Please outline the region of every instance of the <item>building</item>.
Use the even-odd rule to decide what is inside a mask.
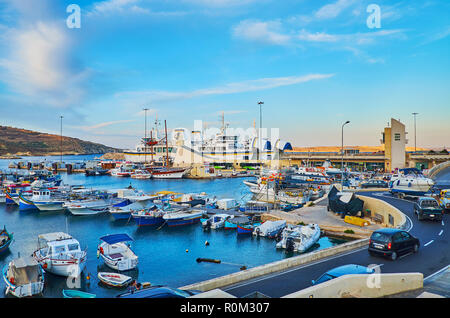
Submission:
[[[402,169],[406,167],[406,144],[409,142],[406,138],[407,133],[405,129],[405,125],[399,121],[392,118],[389,126],[384,128],[384,132],[382,134],[382,138],[381,142],[384,146],[385,160],[385,171],[393,171],[396,169]]]

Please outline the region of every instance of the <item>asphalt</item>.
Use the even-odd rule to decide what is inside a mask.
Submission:
[[[335,267],[347,264],[357,264],[367,266],[379,265],[380,273],[422,272],[425,278],[430,277],[450,264],[450,247],[447,237],[450,233],[449,225],[450,221],[449,214],[445,215],[442,222],[432,221],[418,221],[413,212],[413,206],[414,202],[395,198],[386,192],[364,192],[359,195],[370,196],[383,200],[401,210],[410,220],[409,232],[420,240],[421,245],[418,253],[399,257],[395,262],[381,257],[369,255],[366,247],[287,270],[282,272],[275,273],[255,279],[222,288],[226,292],[237,297],[243,297],[257,293],[274,298],[279,298],[286,295],[311,286],[311,280],[316,279],[325,272]]]

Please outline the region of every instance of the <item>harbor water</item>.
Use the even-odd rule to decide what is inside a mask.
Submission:
[[[159,229],[155,227],[137,227],[132,219],[116,221],[107,213],[93,216],[73,216],[68,211],[56,212],[19,211],[17,206],[8,206],[0,203],[0,226],[5,225],[8,231],[14,233],[14,241],[7,252],[0,256],[1,269],[20,254],[22,256],[30,255],[37,248],[37,236],[44,233],[57,232],[67,232],[80,242],[82,249],[87,248],[87,265],[80,279],[80,290],[95,294],[99,297],[115,297],[121,290],[104,287],[97,278],[97,273],[101,271],[112,272],[97,256],[97,247],[100,237],[109,234],[126,233],[133,238],[132,248],[139,257],[138,269],[121,273],[132,277],[139,282],[150,282],[153,286],[158,284],[178,287],[201,281],[207,280],[240,271],[241,266],[250,268],[298,255],[286,253],[275,248],[276,241],[265,238],[257,238],[250,235],[239,236],[233,230],[203,230],[200,224],[171,228],[165,226]],[[205,192],[209,195],[221,198],[233,198],[240,202],[250,200],[251,194],[243,183],[246,178],[227,178],[211,180],[139,180],[106,176],[87,177],[83,174],[69,174],[61,173],[63,183],[74,185],[82,185],[88,188],[105,189],[123,189],[130,185],[147,193],[165,190],[186,193],[196,193]],[[43,297],[62,297],[62,289],[70,289],[67,278],[47,274]],[[321,249],[343,243],[345,241],[322,237],[313,249]],[[95,156],[65,156],[62,161],[67,162],[93,159]],[[209,258],[221,260],[221,264],[211,263],[197,263],[196,258]],[[12,160],[0,160],[0,169],[5,171]],[[26,158],[27,161],[40,161],[44,157]],[[46,157],[50,161],[58,161],[59,157]],[[1,289],[5,290],[5,282],[0,280]],[[79,283],[71,281],[72,287]]]

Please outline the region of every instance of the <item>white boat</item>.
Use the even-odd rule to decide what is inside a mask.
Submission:
[[[20,298],[25,297],[30,297],[42,294],[44,287],[44,271],[37,261],[31,257],[24,258],[13,259],[9,264],[4,267],[2,272],[4,280],[6,284],[6,294],[10,294]]]
[[[136,179],[150,179],[152,178],[152,174],[146,170],[135,170],[133,174],[132,173],[131,178]]]
[[[33,195],[29,200],[33,202],[34,206],[35,206],[41,211],[57,211],[64,210],[63,204],[65,202],[63,197],[54,195],[49,189],[45,188],[38,189],[33,189]]]
[[[281,235],[282,239],[276,244],[276,247],[285,249],[288,251],[292,251],[296,252],[303,253],[312,247],[320,238],[321,232],[320,227],[316,224],[309,224],[302,226],[294,226],[290,225],[286,227],[283,231]]]
[[[309,191],[302,190],[298,189],[288,189],[278,190],[276,194],[273,188],[264,184],[260,183],[255,186],[255,184],[250,182],[243,182],[248,186],[250,191],[254,194],[254,199],[260,201],[268,202],[270,203],[281,202],[293,204],[303,204],[307,203],[310,199],[310,195]]]
[[[260,236],[272,238],[274,237],[283,230],[286,226],[286,220],[279,220],[275,221],[267,221],[262,224],[259,226],[255,227],[255,228],[252,234],[256,236]]]
[[[210,218],[202,222],[202,226],[206,228],[216,229],[223,228],[225,224],[226,221],[231,219],[235,217],[233,215],[225,214],[217,214],[210,217]]]
[[[64,203],[64,207],[68,209],[72,215],[94,215],[102,213],[108,212],[110,208],[114,207],[118,207],[127,205],[128,199],[122,199],[116,198],[118,199],[100,199],[96,200],[94,199],[90,199],[78,201],[68,202]]]
[[[134,240],[128,235],[126,234],[114,234],[101,237],[100,240],[103,242],[99,244],[97,251],[97,257],[101,257],[106,265],[111,268],[116,270],[123,271],[130,270],[136,268],[138,264],[138,256],[136,256],[127,243]]]
[[[60,276],[65,276],[78,277],[84,269],[86,265],[87,255],[86,251],[82,251],[78,241],[68,234],[61,232],[42,234],[38,236],[38,249],[32,254],[36,261],[42,266],[44,270]]]
[[[410,174],[399,174],[395,177],[391,178],[390,185],[391,193],[401,196],[409,195],[414,196],[422,196],[426,194],[434,184],[433,180],[424,176],[421,174],[408,173]]]
[[[109,210],[110,214],[117,220],[122,219],[128,219],[130,218],[132,213],[140,211],[154,204],[152,202],[148,201],[138,201],[128,205],[120,207],[111,207]]]
[[[163,219],[167,224],[169,227],[187,225],[196,223],[200,221],[200,219],[204,213],[204,211],[202,210],[190,209],[192,210],[187,210],[172,212],[167,213],[167,210],[164,210],[165,214],[163,215]]]
[[[154,170],[152,174],[154,179],[180,179],[182,178],[188,173],[189,169],[183,168],[161,168],[163,169]]]
[[[99,272],[97,276],[100,281],[105,284],[112,287],[124,287],[128,285],[132,282],[132,277],[128,276],[118,273],[103,272]]]

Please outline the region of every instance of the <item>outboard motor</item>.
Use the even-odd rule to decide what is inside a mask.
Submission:
[[[294,241],[292,237],[288,237],[286,240],[286,251],[288,252],[292,252],[294,251],[294,247],[295,247]]]
[[[255,230],[256,236],[259,237],[260,235],[260,229],[258,226]]]

